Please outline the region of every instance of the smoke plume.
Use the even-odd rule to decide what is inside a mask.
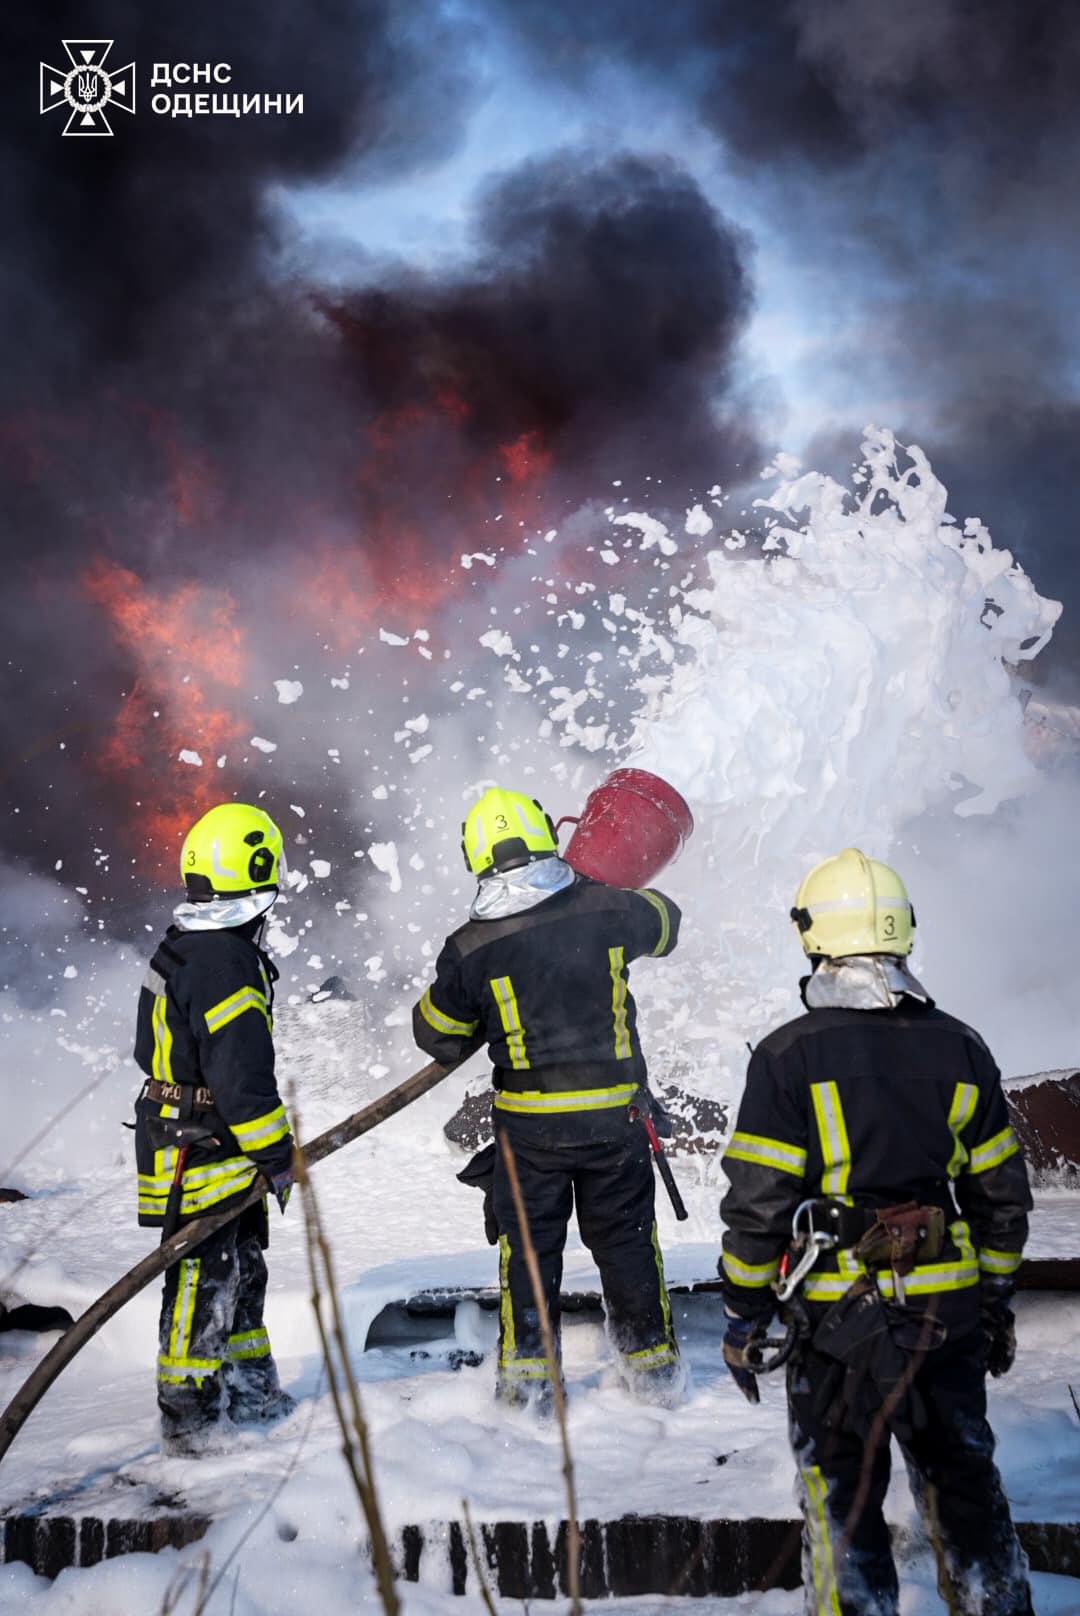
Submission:
[[[132,925],[148,882],[168,881],[182,828],[220,796],[257,789],[259,719],[250,692],[315,640],[336,657],[357,649],[395,611],[417,623],[453,592],[452,563],[498,511],[538,526],[646,458],[652,475],[726,472],[751,448],[751,431],[722,421],[735,344],[751,307],[745,242],[671,160],[558,153],[488,183],[477,202],[472,259],[437,277],[366,256],[353,287],[324,287],[314,255],[301,256],[276,189],[346,172],[356,187],[420,171],[454,147],[482,82],[475,27],[431,0],[402,9],[380,0],[306,8],[99,7],[93,31],[116,38],[111,66],[135,57],[143,106],[109,141],[64,140],[50,118],[27,125],[23,101],[6,96],[0,118],[10,151],[0,193],[7,247],[0,290],[11,343],[0,385],[0,473],[8,586],[0,609],[11,687],[0,718],[10,808],[0,849],[42,871],[96,869]],[[304,116],[160,118],[145,106],[152,63],[230,62],[233,89],[304,95]],[[57,5],[5,17],[0,44],[20,83],[35,85],[39,59],[63,61],[61,39],[86,34],[85,18]],[[348,787],[319,778],[325,815],[349,818]],[[311,770],[300,752],[287,761],[290,784]]]

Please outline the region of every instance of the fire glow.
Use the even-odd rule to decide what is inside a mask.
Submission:
[[[139,808],[144,834],[139,862],[149,871],[171,873],[171,861],[190,822],[226,794],[224,771],[214,765],[242,743],[245,729],[235,710],[237,694],[244,685],[247,667],[243,633],[237,623],[235,603],[226,592],[191,583],[150,588],[129,568],[99,557],[83,577],[88,594],[104,608],[115,640],[138,670],[133,687],[125,694],[111,734],[100,753],[101,767],[123,785]],[[180,760],[181,751],[199,754],[203,767],[194,767]]]

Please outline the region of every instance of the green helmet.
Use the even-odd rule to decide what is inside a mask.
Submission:
[[[553,822],[537,800],[520,793],[494,787],[488,789],[469,811],[462,825],[462,849],[467,868],[480,879],[500,871],[511,869],[557,855],[558,845]]]
[[[281,832],[273,820],[261,808],[241,803],[227,803],[213,807],[191,827],[183,843],[180,865],[189,898],[196,902],[204,902],[216,897],[235,897],[260,892],[277,891],[283,844]]]
[[[803,949],[808,955],[835,958],[868,954],[908,955],[913,945],[914,911],[901,878],[889,866],[867,858],[859,849],[849,848],[813,867],[801,884],[790,916],[798,928]]]

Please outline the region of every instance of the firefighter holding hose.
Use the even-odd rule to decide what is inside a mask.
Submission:
[[[442,1063],[455,1062],[473,1044],[487,1042],[493,1062],[495,1136],[510,1140],[554,1330],[558,1327],[559,1291],[568,1221],[575,1202],[580,1232],[600,1271],[609,1330],[623,1380],[639,1399],[669,1405],[678,1400],[683,1380],[657,1237],[649,1137],[638,1118],[646,1076],[627,971],[633,959],[667,956],[676,945],[681,914],[671,900],[652,890],[630,891],[585,878],[559,857],[554,825],[537,801],[517,791],[491,788],[471,807],[464,822],[462,848],[467,868],[479,881],[468,922],[447,939],[437,961],[435,980],[413,1010],[414,1035],[421,1049]],[[550,1406],[551,1388],[520,1230],[501,1151],[494,1151],[493,1222],[499,1245],[501,1301],[497,1391],[510,1404]]]
[[[292,1184],[292,1139],[275,1081],[271,1013],[276,970],[259,943],[283,874],[282,836],[274,821],[258,807],[230,802],[213,808],[191,828],[182,846],[181,866],[187,897],[152,958],[139,998],[135,1059],[148,1078],[135,1105],[139,1224],[162,1229],[163,1242],[181,1225],[240,1201],[261,1173],[284,1213]],[[263,1317],[266,1283],[267,1210],[265,1200],[210,1236],[166,1272],[160,1320],[157,1377],[163,1452],[195,1457],[209,1447],[226,1422],[269,1425],[293,1411],[293,1399],[281,1389]]]
[[[900,1443],[917,1505],[937,1554],[940,1590],[957,1616],[1029,1616],[1027,1566],[993,1459],[994,1438],[986,1417],[985,1373],[1006,1374],[1016,1353],[1010,1298],[1032,1207],[1024,1162],[1009,1124],[997,1067],[978,1033],[938,1009],[908,968],[915,914],[895,871],[851,848],[815,867],[802,882],[792,914],[813,971],[801,984],[806,1014],[771,1033],[753,1051],[736,1127],[723,1160],[730,1187],[722,1202],[724,1299],[728,1318],[723,1355],[740,1390],[755,1403],[765,1335],[779,1295],[800,1341],[786,1371],[789,1421],[802,1514],[806,1611],[821,1616],[897,1616],[899,1586],[881,1508],[889,1479],[890,1435]]]

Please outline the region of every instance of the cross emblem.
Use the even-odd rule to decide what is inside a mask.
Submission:
[[[62,40],[71,65],[69,69],[57,69],[40,62],[40,112],[44,114],[65,105],[72,109],[62,134],[76,136],[111,136],[113,132],[107,116],[108,107],[117,107],[130,113],[135,111],[135,62],[112,72],[106,70],[104,63],[113,46],[113,40]]]

